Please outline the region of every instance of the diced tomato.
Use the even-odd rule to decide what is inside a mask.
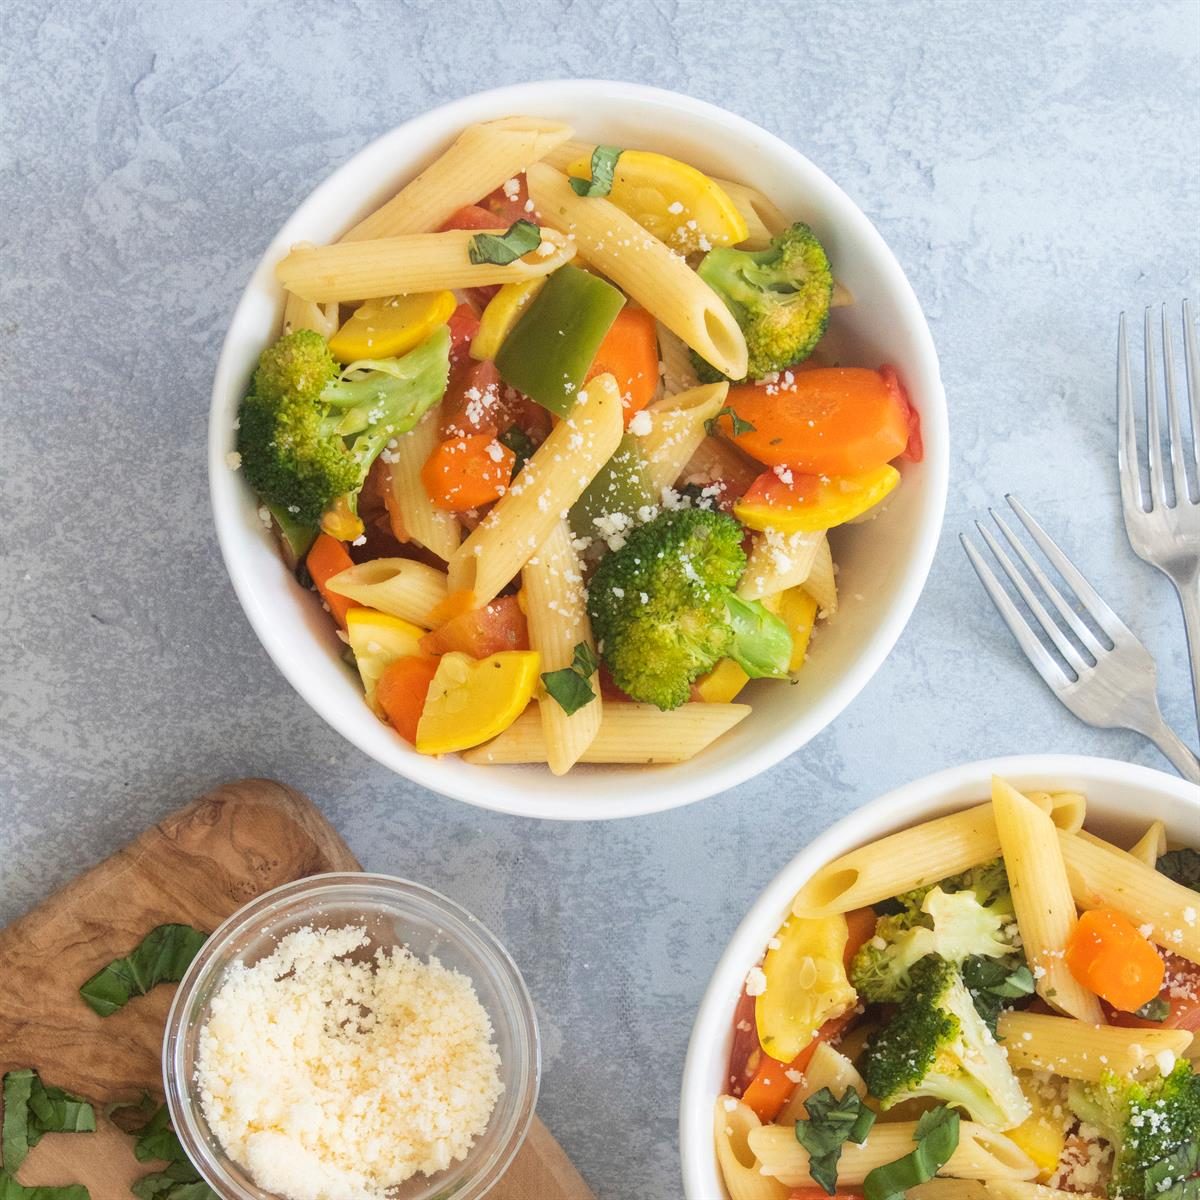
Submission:
[[[908,432],[908,441],[905,451],[899,456],[902,460],[918,463],[922,461],[924,454],[920,415],[909,399],[907,393],[894,368],[889,365],[880,367],[879,372],[888,388],[896,395],[897,402],[903,406]]]
[[[421,651],[426,654],[435,655],[459,651],[480,659],[502,651],[530,649],[526,619],[516,596],[503,596],[480,608],[471,610],[455,617],[419,640]]]
[[[1116,1010],[1107,1004],[1103,1005],[1110,1024],[1132,1028],[1182,1029],[1200,1033],[1200,965],[1159,948],[1159,954],[1164,959],[1165,975],[1160,997],[1169,1004],[1169,1012],[1163,1021],[1154,1021],[1141,1018],[1132,1013]]]
[[[504,429],[511,423],[511,415],[507,412],[503,400],[503,385],[494,363],[489,360],[479,361],[467,358],[460,361],[451,371],[443,401],[441,434],[445,438],[481,432],[486,427]]]
[[[506,228],[520,219],[536,220],[533,212],[525,207],[529,198],[524,172],[516,176],[518,186],[515,194],[510,196],[502,185],[480,201],[480,206],[494,214]]]
[[[734,1013],[734,1029],[729,1064],[728,1092],[739,1098],[754,1076],[761,1056],[761,1050],[755,1023],[755,999],[743,990]]]
[[[754,481],[741,498],[741,504],[755,506],[778,507],[782,509],[797,507],[812,503],[820,489],[820,480],[817,476],[788,471],[790,482],[785,482],[773,469],[761,473]]]
[[[467,358],[470,345],[479,329],[480,319],[469,304],[460,303],[449,318],[448,327],[451,339],[450,360],[452,366]]]

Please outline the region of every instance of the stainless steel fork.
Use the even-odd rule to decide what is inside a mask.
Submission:
[[[1144,560],[1166,574],[1175,586],[1183,610],[1196,712],[1200,722],[1200,360],[1190,301],[1184,300],[1182,309],[1185,374],[1189,413],[1186,434],[1182,405],[1176,386],[1174,348],[1164,305],[1160,320],[1169,463],[1164,460],[1151,309],[1144,310],[1145,399],[1149,490],[1143,488],[1124,314],[1120,316],[1118,339],[1118,460],[1125,525],[1132,548]]]
[[[1025,508],[1010,494],[1007,501],[1037,546],[1072,591],[1074,600],[1111,644],[1107,646],[1054,584],[1004,519],[994,510],[989,510],[1008,544],[1028,573],[1028,579],[990,531],[978,521],[976,528],[1057,655],[1051,652],[1031,623],[1019,609],[973,542],[964,534],[959,538],[986,591],[1034,667],[1063,704],[1082,721],[1100,728],[1128,728],[1151,740],[1186,780],[1200,784],[1200,761],[1165,722],[1157,701],[1155,664],[1150,654]],[[1041,596],[1049,600],[1060,620],[1049,612]]]

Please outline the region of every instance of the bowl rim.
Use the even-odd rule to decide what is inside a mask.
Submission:
[[[711,1047],[725,1036],[739,987],[754,951],[756,961],[781,914],[789,907],[793,896],[818,868],[850,849],[941,812],[951,812],[981,801],[994,774],[1021,786],[1058,779],[1079,779],[1085,792],[1090,784],[1139,787],[1158,794],[1169,804],[1194,809],[1200,819],[1200,786],[1147,766],[1096,756],[1061,754],[1032,754],[983,759],[947,768],[891,789],[845,815],[810,841],[768,881],[747,909],[719,957],[698,1007],[688,1045],[680,1086],[679,1123],[680,1161],[686,1200],[718,1200],[711,1192],[715,1158],[712,1148],[712,1103],[716,1097],[708,1094]],[[980,789],[974,797],[951,798],[968,785]],[[1100,802],[1102,812],[1114,811],[1111,802]]]
[[[518,1007],[520,1019],[512,1031],[528,1044],[528,1057],[517,1078],[505,1088],[516,1104],[510,1130],[484,1175],[466,1179],[455,1193],[467,1200],[480,1200],[505,1174],[524,1144],[535,1116],[541,1083],[542,1039],[536,1008],[522,972],[503,942],[467,908],[430,886],[392,874],[361,871],[328,871],[285,882],[254,897],[225,918],[207,938],[177,986],[166,1018],[160,1057],[164,1091],[172,1128],[207,1184],[220,1194],[253,1200],[237,1180],[229,1180],[198,1132],[204,1119],[191,1080],[181,1078],[177,1066],[190,1029],[186,1018],[197,988],[222,970],[222,955],[232,941],[257,924],[274,920],[287,906],[328,896],[331,900],[351,889],[377,889],[403,902],[410,899],[425,905],[446,921],[448,933],[475,958],[501,974]],[[437,1175],[428,1177],[429,1185],[437,1191]],[[497,1014],[488,1010],[494,1028]]]
[[[210,502],[223,561],[240,605],[267,654],[290,685],[324,721],[358,749],[401,776],[436,793],[496,812],[554,820],[593,820],[645,815],[689,804],[736,787],[781,762],[834,722],[879,670],[909,622],[929,574],[942,531],[949,481],[948,410],[936,350],[923,308],[893,251],[857,203],[800,150],[744,117],[708,102],[672,90],[619,81],[575,79],[530,81],[479,91],[422,112],[370,141],[317,184],[291,212],[257,261],[230,319],[214,375],[208,424],[208,465]],[[429,129],[458,128],[472,120],[518,112],[525,103],[542,103],[555,92],[569,102],[618,100],[669,109],[689,119],[768,148],[797,173],[807,175],[839,213],[838,220],[881,274],[912,324],[911,356],[930,383],[922,394],[921,420],[927,448],[921,498],[913,516],[914,546],[893,584],[887,607],[850,666],[832,679],[815,700],[777,733],[748,752],[699,774],[683,778],[629,765],[615,769],[605,794],[570,794],[570,785],[544,793],[523,787],[524,774],[478,766],[470,772],[447,772],[438,760],[397,745],[389,751],[359,735],[367,719],[376,720],[365,706],[355,713],[304,678],[290,640],[279,632],[239,543],[246,533],[242,511],[245,483],[228,467],[230,398],[242,388],[234,373],[237,334],[251,308],[273,284],[272,267],[312,211],[341,190],[343,181],[390,142],[397,146]],[[629,786],[635,780],[649,787]]]

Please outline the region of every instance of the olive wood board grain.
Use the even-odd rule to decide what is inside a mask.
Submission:
[[[109,961],[130,951],[153,926],[176,921],[211,931],[241,905],[270,888],[314,873],[362,869],[339,835],[307,798],[275,782],[255,779],[227,784],[164,819],[122,850],[74,880],[0,933],[0,1073],[22,1067],[35,1067],[43,1081],[78,1093],[97,1104],[96,1134],[48,1134],[30,1153],[17,1176],[27,1186],[84,1183],[94,1200],[128,1200],[130,1183],[156,1167],[134,1160],[131,1139],[102,1117],[99,1107],[116,1100],[136,1100],[145,1089],[161,1100],[160,1052],[164,1025],[174,986],[161,985],[105,1019],[98,1016],[79,998],[78,987]],[[547,1128],[535,1117],[527,1140],[504,1179],[488,1195],[493,1200],[595,1200],[591,1192]]]

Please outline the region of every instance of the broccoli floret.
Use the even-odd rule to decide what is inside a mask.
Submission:
[[[1003,1051],[975,1007],[957,966],[931,954],[912,967],[910,988],[891,1020],[870,1038],[864,1051],[863,1074],[869,1090],[885,1110],[914,1097],[931,1097],[965,1109],[972,1118],[1000,1131],[1016,1127],[1030,1115],[1030,1108]]]
[[[900,911],[880,918],[874,935],[856,954],[850,970],[851,981],[862,998],[870,1002],[897,1002],[907,991],[912,966],[930,953],[959,965],[974,957],[1006,960],[1006,975],[1019,968],[1023,961],[1014,943],[1016,928],[1004,864],[998,860],[926,888],[918,889],[896,898]]]
[[[690,684],[729,652],[735,635],[725,603],[746,567],[742,528],[734,518],[712,510],[688,509],[664,512],[629,535],[624,545],[601,560],[588,588],[588,609],[601,652],[616,685],[631,697],[666,710],[680,706],[689,699]]]
[[[834,279],[825,251],[809,226],[799,221],[776,236],[767,248],[755,252],[724,247],[711,250],[699,264],[698,274],[722,298],[745,335],[749,354],[747,377],[757,380],[807,358],[827,328]],[[696,361],[703,377],[720,380],[725,377],[701,359]]]
[[[1095,1127],[1113,1147],[1114,1162],[1109,1194],[1127,1200],[1139,1200],[1163,1194],[1169,1185],[1157,1166],[1200,1139],[1200,1079],[1187,1060],[1181,1060],[1168,1075],[1146,1080],[1131,1081],[1109,1072],[1097,1083],[1071,1082],[1068,1093],[1069,1106],[1080,1120]]]
[[[266,503],[287,513],[297,526],[313,528],[319,524],[340,539],[351,540],[363,531],[356,515],[357,496],[374,461],[390,440],[407,432],[444,392],[448,378],[449,334],[444,326],[404,357],[358,362],[340,372],[324,338],[310,330],[286,334],[261,354],[251,390],[240,406],[237,448],[248,481]]]

